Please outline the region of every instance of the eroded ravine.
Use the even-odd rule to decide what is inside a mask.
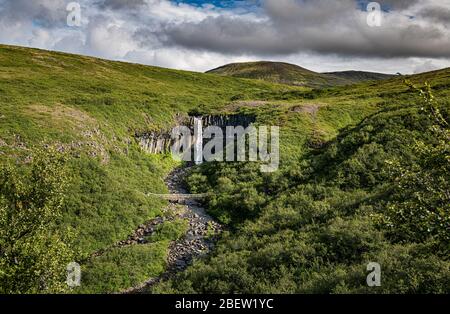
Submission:
[[[158,277],[152,278],[145,282],[135,287],[129,288],[121,293],[145,293],[154,285],[161,281],[169,278],[175,274],[185,270],[191,263],[194,258],[205,256],[213,249],[215,241],[222,230],[222,226],[206,213],[205,209],[194,199],[184,199],[182,200],[171,200],[169,206],[165,210],[166,216],[156,218],[141,226],[126,240],[118,243],[119,246],[138,245],[145,242],[145,238],[152,235],[155,231],[157,226],[173,219],[186,219],[188,222],[188,229],[185,235],[177,241],[173,241],[170,245],[168,254],[166,271]],[[183,186],[183,181],[191,168],[189,167],[180,167],[172,171],[166,179],[166,183],[171,194],[186,194],[187,192]]]

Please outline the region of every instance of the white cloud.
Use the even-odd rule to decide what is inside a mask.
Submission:
[[[435,65],[435,61],[431,60],[426,60],[424,61],[419,61],[415,62],[418,64],[414,67],[414,69],[413,73],[418,74],[416,73],[420,73],[436,70],[440,68],[436,63]]]
[[[200,52],[176,48],[164,48],[151,51],[145,50],[137,50],[131,51],[123,58],[132,62],[148,64],[164,67],[194,71],[199,71],[203,72],[220,66],[227,63],[238,62],[256,61],[259,58],[248,56],[241,56],[231,57],[211,52]]]
[[[50,45],[51,37],[49,31],[40,28],[38,29],[34,29],[32,32],[32,36],[29,41],[29,45],[34,47],[41,48],[45,48]]]
[[[132,35],[125,26],[125,22],[106,18],[102,16],[98,16],[91,19],[86,30],[86,49],[92,54],[106,58],[115,59],[121,59],[130,51],[135,49],[138,47],[137,43],[133,40]]]

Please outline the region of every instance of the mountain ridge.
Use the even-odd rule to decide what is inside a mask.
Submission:
[[[373,80],[383,80],[391,78],[397,76],[393,74],[388,74],[376,72],[366,71],[350,70],[346,70],[346,71],[324,72],[322,74],[332,75],[347,79],[347,80],[351,80],[357,83],[357,82]]]
[[[326,87],[348,85],[371,80],[379,80],[388,79],[394,76],[389,74],[361,71],[349,71],[327,72],[323,73],[315,72],[297,65],[284,62],[261,61],[253,62],[231,63],[207,71],[205,73],[251,79],[257,79],[277,83],[296,86],[303,86],[316,88],[319,87]]]

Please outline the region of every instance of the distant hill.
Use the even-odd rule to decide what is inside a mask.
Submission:
[[[222,66],[206,72],[207,73],[243,78],[264,80],[275,83],[279,83],[298,86],[321,87],[347,85],[362,81],[388,79],[390,75],[375,73],[356,71],[352,71],[328,73],[318,73],[292,64],[280,62],[258,61],[260,62],[234,63]]]
[[[355,83],[363,81],[376,80],[382,80],[391,78],[395,76],[396,75],[390,74],[386,74],[373,72],[357,71],[342,71],[340,72],[330,72],[322,73],[322,74],[335,76],[351,81]]]

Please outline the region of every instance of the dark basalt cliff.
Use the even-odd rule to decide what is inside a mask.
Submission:
[[[255,122],[255,117],[250,115],[235,114],[233,115],[210,115],[199,117],[190,116],[186,121],[186,126],[188,126],[193,134],[194,124],[195,118],[201,118],[203,128],[210,126],[217,126],[223,129],[225,133],[226,126],[241,126],[246,128],[251,124]],[[171,148],[174,143],[174,139],[171,138],[171,130],[161,132],[152,132],[136,134],[135,136],[141,148],[146,152],[152,154],[161,154],[170,152]]]

